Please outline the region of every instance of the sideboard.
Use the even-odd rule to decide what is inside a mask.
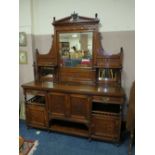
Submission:
[[[101,44],[101,35],[98,31],[99,23],[98,15],[96,13],[94,18],[84,17],[74,13],[72,15],[58,20],[53,17],[54,34],[52,40],[52,44],[51,48],[47,54],[40,54],[38,49],[36,49],[34,64],[34,70],[35,80],[31,82],[22,85],[25,97],[26,121],[28,127],[33,127],[45,129],[49,131],[54,131],[91,138],[118,142],[120,140],[122,117],[122,106],[124,102],[124,97],[125,95],[124,90],[121,85],[121,77],[123,54],[123,49],[121,46],[119,54],[106,54],[104,49]]]

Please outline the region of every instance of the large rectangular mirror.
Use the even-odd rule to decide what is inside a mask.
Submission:
[[[60,62],[61,66],[66,67],[91,67],[92,65],[92,52],[93,46],[92,48],[93,42],[93,32],[85,32],[87,33],[80,32],[76,33],[78,32],[73,33],[73,32],[71,33],[60,33],[59,36],[59,46],[60,58]]]

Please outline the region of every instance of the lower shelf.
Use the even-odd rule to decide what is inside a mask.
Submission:
[[[76,135],[86,137],[90,136],[89,135],[88,129],[84,124],[78,123],[68,122],[60,120],[52,120],[50,124],[50,129],[51,131],[55,131],[64,133]]]
[[[37,128],[35,129],[39,128],[37,129],[43,129],[48,130],[48,127],[44,126],[40,126],[35,124],[28,123],[27,126],[29,128]]]

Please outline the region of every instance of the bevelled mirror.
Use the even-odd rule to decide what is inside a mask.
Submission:
[[[92,54],[93,56],[92,52],[93,46],[92,48],[93,42],[93,32],[73,32],[71,33],[59,33],[59,46],[60,62],[60,66],[63,67],[91,67],[92,65]]]

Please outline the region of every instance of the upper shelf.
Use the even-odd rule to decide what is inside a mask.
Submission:
[[[96,59],[96,65],[93,67],[98,68],[122,68],[123,53],[123,48],[121,48],[120,51],[120,53],[111,55],[105,55],[104,53],[97,56]]]

